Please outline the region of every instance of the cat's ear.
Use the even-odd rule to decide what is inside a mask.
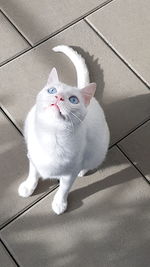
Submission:
[[[84,101],[84,102],[86,106],[89,105],[91,99],[94,95],[96,90],[96,83],[90,83],[89,85],[82,89],[81,88],[81,93],[83,97]]]
[[[57,82],[59,82],[58,75],[56,68],[53,68],[50,73],[48,79],[47,84],[59,83]]]

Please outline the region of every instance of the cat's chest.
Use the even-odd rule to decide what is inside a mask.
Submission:
[[[55,175],[56,172],[57,174],[57,170],[58,168],[61,173],[62,170],[70,168],[70,166],[74,161],[77,155],[77,149],[76,142],[73,137],[65,136],[60,136],[54,135],[56,136],[48,135],[50,136],[44,135],[39,138],[34,136],[34,140],[30,140],[28,148],[29,150],[29,154],[34,164],[40,169],[47,169],[51,170],[52,174],[50,175]]]

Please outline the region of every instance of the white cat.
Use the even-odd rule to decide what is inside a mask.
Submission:
[[[20,196],[27,197],[31,195],[37,186],[39,177],[45,178],[56,178],[60,180],[59,188],[54,197],[52,204],[53,211],[57,214],[63,213],[67,208],[67,199],[69,191],[73,183],[77,176],[83,176],[86,172],[99,166],[103,161],[107,153],[109,142],[109,131],[103,111],[96,99],[93,97],[96,89],[96,83],[89,83],[89,75],[87,67],[83,58],[78,53],[68,46],[61,45],[54,48],[52,50],[62,52],[68,56],[74,64],[77,72],[78,85],[75,87],[69,86],[60,82],[55,68],[53,68],[49,76],[47,83],[37,96],[36,103],[28,114],[25,123],[25,138],[27,145],[29,162],[30,164],[28,177],[19,187],[18,191]]]

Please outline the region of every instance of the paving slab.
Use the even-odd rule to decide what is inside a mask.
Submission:
[[[17,192],[19,184],[27,177],[28,173],[28,161],[26,155],[26,150],[23,138],[20,134],[15,128],[1,112],[0,114],[0,227],[9,221],[13,217],[17,214],[22,210],[35,201],[50,189],[54,188],[54,181],[43,183],[41,182],[42,187],[36,191],[34,195],[27,199],[22,198],[18,196],[18,192]]]
[[[59,53],[59,54],[52,51],[52,46],[53,47],[59,44],[66,44],[72,46],[85,58],[91,75],[91,81],[97,81],[96,99],[103,105],[111,132],[111,144],[115,143],[144,121],[150,116],[150,93],[146,86],[138,79],[96,34],[87,24],[86,22],[82,21],[73,26],[21,56],[1,68],[0,72],[1,88],[1,100],[3,105],[15,120],[17,124],[21,127],[28,111],[35,102],[36,95],[45,84],[49,73],[54,65],[58,70],[60,80],[71,85],[76,85],[76,73],[73,65],[67,57]]]
[[[150,1],[148,0],[143,1],[141,0],[135,1],[137,0],[128,0],[124,1],[113,1],[108,5],[94,13],[87,18],[88,20],[93,26],[115,49],[130,65],[150,86],[150,57],[149,52],[150,34],[150,18],[149,14],[150,6]]]
[[[15,264],[10,256],[6,250],[3,246],[1,242],[0,243],[0,263],[2,267],[16,267],[16,264]]]
[[[150,212],[149,205],[150,197],[149,186],[140,175],[138,171],[131,165],[117,148],[112,148],[109,153],[106,160],[101,170],[91,175],[76,180],[69,197],[69,208],[67,212],[62,215],[58,216],[51,211],[51,204],[54,192],[27,211],[16,220],[0,232],[5,243],[18,262],[23,267],[30,266],[35,267],[47,266],[62,267],[87,266],[104,267],[108,266],[115,267],[134,267],[148,266],[149,262],[150,222]]]
[[[134,132],[124,139],[118,144],[120,147],[128,156],[145,176],[149,181],[150,183],[150,161],[149,163],[150,155],[150,121],[149,121],[146,123]]]
[[[30,47],[29,45],[24,39],[17,31],[2,13],[0,11],[0,65],[4,63],[8,60],[17,55],[23,52],[29,48]]]
[[[9,1],[1,0],[1,5],[2,9],[13,22],[16,26],[29,41],[33,44],[35,44],[45,38],[53,34],[71,23],[97,7],[102,5],[104,3],[110,1],[102,0],[87,0],[85,5],[85,0],[78,0],[74,1],[70,0],[56,1],[42,0],[44,1],[36,0],[28,0],[24,1],[22,0],[18,1],[18,0]]]

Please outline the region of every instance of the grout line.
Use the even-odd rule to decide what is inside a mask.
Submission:
[[[3,15],[10,23],[14,28],[21,36],[24,40],[25,41],[29,44],[28,45],[32,47],[32,44],[30,42],[22,33],[18,28],[16,25],[15,27],[15,25],[11,20],[5,13],[6,12],[2,11],[2,9],[0,10]]]
[[[82,20],[93,13],[101,8],[102,8],[110,3],[116,0],[106,0],[105,2],[100,4],[100,5],[89,11],[85,14],[71,22],[61,28],[50,35],[37,42],[35,45],[33,45],[28,41],[27,40],[24,36],[14,25],[7,17],[4,13],[3,13],[10,22],[16,29],[24,38],[30,45],[31,47],[29,48],[25,51],[15,56],[10,58],[4,62],[0,64],[0,68],[1,67],[12,61],[17,58],[21,56],[27,52],[34,49],[58,34],[59,34],[66,30],[70,27],[74,25]]]
[[[33,201],[33,202],[28,205],[23,209],[15,215],[9,219],[0,226],[0,231],[1,231],[12,223],[22,215],[29,210],[39,202],[49,195],[55,190],[58,188],[59,184],[57,184],[53,186],[50,190],[43,194],[39,197]]]
[[[140,170],[132,161],[122,149],[117,143],[116,146],[119,150],[127,159],[132,165],[141,175],[148,184],[150,185],[150,182],[144,175]]]
[[[0,67],[1,67],[14,60],[17,58],[18,58],[32,49],[30,46],[29,48],[27,48],[19,52],[13,56],[12,56],[9,58],[0,63]]]
[[[1,103],[0,106],[1,104],[0,109],[3,114],[4,116],[5,114],[5,117],[12,123],[10,124],[14,124],[13,125],[22,136],[23,136],[22,129],[21,130],[20,126],[18,126],[16,121],[12,116]]]
[[[39,41],[35,43],[36,44],[32,46],[35,47],[41,44],[51,38],[62,32],[72,26],[79,22],[88,16],[97,11],[101,8],[102,8],[107,5],[111,2],[115,0],[106,0],[106,1],[102,3],[96,7],[89,11],[77,18],[65,25],[61,28],[57,30],[51,34],[49,36],[45,37]]]
[[[150,121],[150,117],[146,119],[142,122],[142,123],[137,126],[127,134],[121,138],[116,142],[109,147],[109,149],[110,149],[116,145],[118,145],[118,143],[119,143],[133,133],[145,124]]]
[[[20,267],[13,255],[12,255],[7,247],[1,238],[0,237],[0,241],[7,252],[12,259],[15,263],[17,267]]]
[[[133,68],[131,64],[127,61],[126,60],[109,42],[104,36],[103,34],[99,32],[95,26],[86,18],[84,20],[91,29],[96,33],[98,37],[102,39],[105,44],[116,54],[114,55],[117,55],[122,62],[131,70],[142,83],[144,83],[145,86],[149,89],[150,89],[150,86],[148,82]]]

